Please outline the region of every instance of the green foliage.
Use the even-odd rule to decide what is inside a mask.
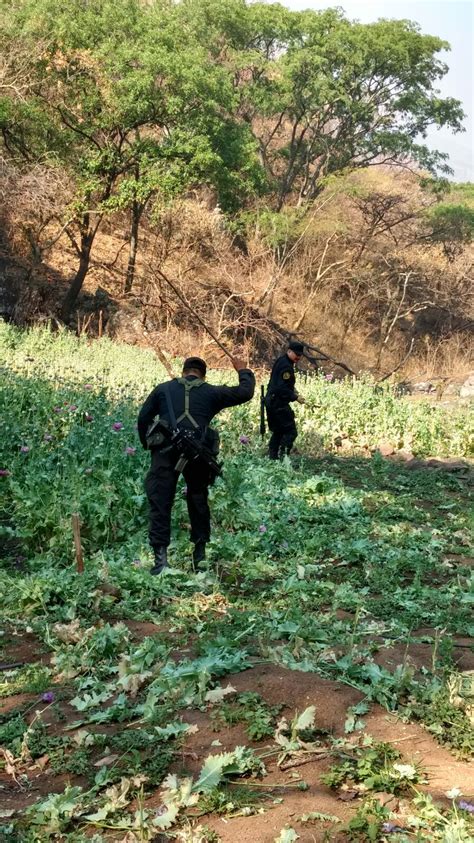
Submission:
[[[199,802],[199,806],[203,813],[215,813],[223,815],[234,816],[241,814],[247,816],[253,812],[261,800],[268,797],[270,795],[247,786],[243,784],[231,787],[223,785],[201,795]]]
[[[230,725],[240,722],[246,723],[246,730],[250,740],[257,741],[273,735],[276,718],[283,707],[282,705],[269,706],[256,692],[245,692],[237,695],[234,702],[221,704],[211,715],[217,723],[216,729],[221,722]]]
[[[473,724],[464,708],[454,705],[449,690],[445,684],[432,691],[420,689],[414,701],[407,705],[405,713],[410,719],[419,720],[434,735],[440,743],[446,745],[454,752],[457,757],[469,760],[474,755],[474,733]]]
[[[460,130],[463,113],[457,99],[440,97],[436,86],[447,70],[436,54],[448,45],[439,38],[421,33],[411,21],[382,20],[371,24],[350,23],[339,10],[292,12],[278,5],[249,4],[234,0],[188,0],[180,4],[140,3],[135,0],[103,0],[93,8],[74,0],[65,7],[56,0],[23,0],[17,4],[2,3],[6,18],[4,45],[19,52],[18,66],[27,74],[26,91],[20,99],[2,97],[0,117],[9,148],[29,159],[46,154],[64,161],[75,179],[76,195],[71,207],[81,222],[90,207],[99,215],[129,205],[135,199],[144,203],[155,193],[160,202],[193,184],[209,183],[217,187],[223,207],[235,212],[255,193],[271,189],[280,208],[292,193],[311,200],[319,190],[323,176],[379,160],[401,162],[414,159],[429,170],[449,170],[442,155],[415,141],[432,125]],[[289,132],[277,131],[284,124]]]
[[[372,800],[368,799],[358,808],[356,814],[349,822],[347,826],[347,830],[350,841],[364,843],[364,841],[377,841],[381,839],[381,835],[384,823],[388,821],[390,814],[389,809],[376,800]]]
[[[449,193],[437,204],[428,209],[425,215],[427,224],[430,230],[430,238],[437,243],[441,243],[448,258],[453,259],[465,244],[471,243],[474,235],[474,186],[468,183],[463,185],[455,185],[451,186]]]
[[[207,573],[191,571],[184,499],[179,490],[173,517],[172,567],[160,578],[149,577],[143,481],[149,458],[139,451],[134,422],[140,401],[164,374],[151,354],[103,340],[94,345],[42,331],[21,332],[4,324],[0,330],[0,348],[6,367],[0,398],[0,466],[9,472],[1,474],[2,618],[10,637],[35,634],[51,658],[47,669],[41,663],[4,672],[2,692],[55,690],[52,708],[34,698],[33,710],[46,708],[55,719],[18,707],[2,720],[0,739],[17,760],[27,748],[34,760],[48,755],[52,773],[86,776],[90,790],[57,793],[11,823],[11,839],[36,843],[62,833],[80,841],[84,823],[106,824],[120,838],[132,830],[146,840],[176,824],[195,806],[230,814],[259,810],[241,788],[265,793],[263,760],[246,747],[208,757],[193,780],[186,774],[188,741],[196,727],[191,712],[207,710],[218,679],[268,661],[338,681],[360,690],[365,698],[347,712],[346,729],[352,740],[335,741],[320,727],[314,705],[274,724],[280,710],[249,690],[216,706],[216,720],[223,726],[243,722],[251,739],[275,738],[274,753],[281,760],[317,752],[337,758],[329,783],[411,793],[420,770],[400,760],[392,747],[364,743],[362,718],[372,700],[425,724],[434,735],[465,756],[471,748],[466,717],[446,695],[445,677],[455,661],[455,635],[472,635],[472,573],[468,563],[470,512],[463,475],[409,470],[379,457],[316,455],[318,436],[330,443],[336,427],[361,443],[409,430],[419,452],[467,452],[467,413],[412,409],[388,387],[377,391],[369,381],[334,384],[317,377],[303,385],[310,408],[298,409],[304,457],[271,465],[260,453],[256,402],[224,414],[220,422],[226,471],[210,492],[214,525]],[[79,576],[75,571],[70,520],[72,511],[81,512],[86,571]],[[369,808],[350,833],[361,839],[386,820]],[[163,805],[158,814],[143,808],[144,792],[161,786]],[[425,663],[417,673],[410,659],[411,646],[427,644]],[[407,651],[390,671],[385,660],[395,644]],[[153,621],[157,626],[143,633],[126,619]],[[466,678],[454,674],[449,685],[451,697]],[[179,776],[166,774],[178,761],[184,767]],[[210,373],[211,380],[229,381],[228,373]],[[251,439],[247,446],[238,440],[243,432]],[[26,761],[19,775],[30,776]]]
[[[391,745],[384,743],[374,743],[367,741],[365,745],[354,747],[350,753],[344,753],[344,760],[337,764],[333,765],[329,771],[321,776],[321,780],[331,788],[337,788],[344,784],[356,789],[362,784],[364,790],[381,791],[396,793],[408,788],[413,784],[421,780],[421,774],[419,768],[415,765],[396,763],[401,757],[401,753]]]
[[[23,693],[39,694],[49,689],[51,672],[48,667],[41,665],[26,665],[25,667],[14,671],[2,674],[4,681],[0,682],[0,697]]]
[[[21,714],[15,714],[0,725],[0,745],[11,751],[14,755],[19,754],[23,736],[29,726]]]

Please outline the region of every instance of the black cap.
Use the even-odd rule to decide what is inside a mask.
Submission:
[[[301,356],[304,352],[304,344],[298,341],[294,340],[293,340],[289,342],[288,348],[292,351]]]
[[[188,357],[184,362],[183,366],[183,370],[191,369],[195,369],[201,372],[204,377],[206,375],[207,367],[206,362],[202,359],[198,357]]]

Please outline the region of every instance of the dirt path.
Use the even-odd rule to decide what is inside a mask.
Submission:
[[[262,783],[292,784],[293,788],[274,792],[276,797],[284,800],[278,804],[264,801],[265,813],[247,817],[223,818],[216,815],[204,816],[200,822],[216,831],[224,843],[271,843],[285,825],[293,827],[303,843],[319,843],[328,839],[338,841],[337,825],[329,823],[304,824],[299,819],[303,814],[315,811],[336,816],[343,822],[348,821],[357,808],[357,800],[345,803],[328,787],[320,782],[321,773],[329,769],[331,762],[327,759],[305,765],[284,773],[277,766],[276,757],[265,759],[268,775]],[[336,737],[343,736],[348,707],[360,701],[363,695],[347,686],[321,678],[312,673],[301,673],[266,664],[225,678],[238,692],[255,691],[270,705],[285,703],[284,715],[289,719],[310,705],[316,705],[316,725],[330,731]],[[467,798],[474,795],[474,768],[470,763],[458,761],[418,725],[405,724],[379,706],[374,706],[370,714],[365,717],[365,733],[377,739],[392,743],[402,754],[406,762],[418,760],[428,773],[429,783],[424,789],[434,797],[449,804],[444,792],[454,786],[459,787]],[[187,772],[197,774],[207,755],[234,749],[236,745],[246,744],[263,751],[267,743],[252,744],[241,725],[216,731],[208,714],[188,710],[183,718],[188,722],[197,725],[199,730],[187,740],[183,762]],[[297,772],[309,787],[304,791],[295,789],[292,774]],[[157,792],[146,802],[150,806],[158,806],[160,797]],[[218,747],[212,745],[217,739],[222,745]]]

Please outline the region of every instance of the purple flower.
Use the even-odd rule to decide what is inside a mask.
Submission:
[[[84,417],[85,421],[90,422],[94,421],[93,420],[93,416],[90,414],[86,412],[84,415]]]
[[[77,405],[73,404],[70,404],[68,409],[73,412],[73,411],[77,410]]]
[[[52,691],[48,691],[44,693],[43,693],[41,697],[41,700],[46,703],[51,703],[54,701],[55,697],[54,693]]]
[[[20,452],[25,454],[29,453],[30,449],[29,446],[23,445],[22,445],[20,449]]]
[[[188,492],[187,486],[184,486],[182,492],[182,496],[185,497],[187,496],[187,490]]]
[[[52,441],[53,437],[51,434],[45,433],[43,439],[47,442]]]
[[[239,442],[244,445],[248,445],[250,441],[248,436],[244,435],[241,435],[239,438]]]
[[[266,525],[262,524],[259,527],[259,532],[261,533],[265,533],[267,532],[267,528]]]
[[[114,422],[112,426],[112,429],[115,431],[119,431],[123,429],[123,423],[121,422]]]
[[[334,375],[333,373],[329,373],[325,375],[325,379],[328,381],[332,381],[334,379]]]
[[[386,822],[382,824],[382,831],[389,834],[394,832],[403,831],[403,828],[395,823],[391,822]]]
[[[86,383],[88,384],[84,384],[84,389],[87,390],[92,390],[92,384]]]
[[[10,471],[7,469],[0,469],[0,476],[6,477],[10,476]]]
[[[474,813],[474,804],[468,802],[464,800],[460,800],[458,804],[458,807],[470,813]]]
[[[140,559],[134,559],[132,564],[133,564],[134,567],[141,567],[142,563]]]
[[[136,451],[136,448],[131,446],[127,446],[125,449],[125,453],[128,455],[132,456],[135,455]]]
[[[60,406],[55,406],[53,409],[54,412],[57,413],[61,413],[62,411],[62,407]]]

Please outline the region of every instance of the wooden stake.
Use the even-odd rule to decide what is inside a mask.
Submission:
[[[77,571],[79,573],[83,573],[84,569],[83,555],[82,551],[80,529],[80,515],[77,513],[72,513],[72,526],[74,539]]]

